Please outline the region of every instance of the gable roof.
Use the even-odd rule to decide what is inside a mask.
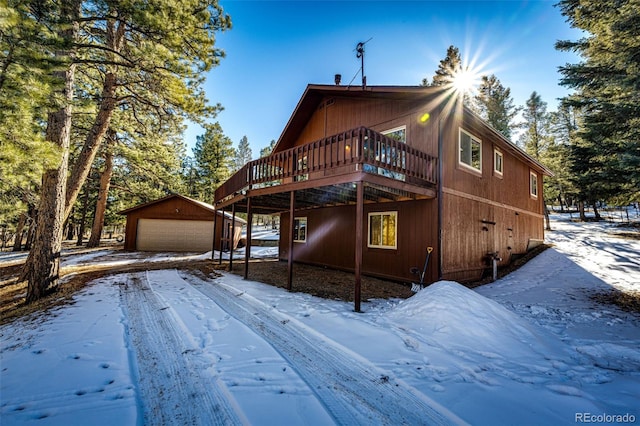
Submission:
[[[212,213],[216,213],[216,210],[214,206],[210,204],[188,197],[178,194],[171,194],[166,196],[159,199],[135,206],[131,208],[117,212],[121,215],[126,215],[134,211],[149,207],[150,206],[161,203],[174,198],[178,198],[195,205],[199,207]],[[235,220],[236,221],[243,224],[247,223],[245,220],[237,216],[236,215]],[[233,218],[233,215],[227,212],[223,212],[226,218],[230,220]],[[223,211],[220,210],[217,213],[222,215]]]
[[[288,121],[274,148],[272,153],[291,148],[324,98],[338,96],[354,98],[375,99],[413,100],[428,99],[442,91],[442,87],[424,86],[368,86],[364,88],[359,86],[322,85],[308,84],[303,94]],[[471,110],[465,107],[463,113],[471,115],[474,119],[478,120],[500,139],[504,142],[504,148],[545,175],[553,177],[553,172],[508,139]]]
[[[437,88],[424,86],[369,86],[365,88],[358,86],[320,85],[309,84],[306,88],[284,129],[273,150],[275,152],[291,147],[321,102],[325,97],[338,96],[344,96],[355,98],[373,99],[377,98],[411,100],[415,100],[431,96],[439,90]]]

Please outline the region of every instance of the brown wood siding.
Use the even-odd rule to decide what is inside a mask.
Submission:
[[[367,99],[359,99],[335,97],[323,100],[295,142],[294,146],[299,146],[360,126],[364,126],[380,132],[402,126],[406,126],[408,145],[431,155],[437,156],[437,117],[438,111],[423,102],[397,100]],[[427,111],[430,115],[430,119],[423,123],[420,119]]]
[[[411,275],[409,271],[411,267],[423,268],[427,246],[434,247],[426,277],[426,282],[434,282],[437,278],[437,205],[434,199],[393,203],[365,204],[364,211],[363,273],[374,276],[389,278],[407,283],[415,280],[415,276]],[[352,271],[354,267],[355,245],[355,206],[340,206],[336,207],[306,210],[296,212],[295,217],[307,217],[307,241],[303,243],[294,243],[294,261],[325,266]],[[397,211],[397,250],[367,247],[368,212]],[[279,251],[281,259],[287,259],[289,238],[287,226],[282,226],[280,233]],[[279,223],[288,223],[289,213],[283,213]]]
[[[486,259],[487,252],[498,252],[502,260],[500,264],[509,263],[512,254],[525,253],[530,239],[543,239],[543,210],[542,197],[534,198],[530,196],[529,179],[531,167],[510,153],[507,145],[477,120],[470,118],[461,122],[456,118],[448,120],[443,132],[443,151],[439,160],[443,162],[443,239],[442,243],[443,261],[443,278],[465,281],[478,279],[489,265]],[[458,163],[459,131],[460,127],[482,141],[482,175],[467,169]],[[503,172],[501,177],[494,173],[494,149],[498,149],[503,155]],[[538,174],[538,193],[542,194],[541,189],[542,175]]]
[[[138,219],[142,218],[149,219],[197,220],[206,220],[211,221],[212,227],[214,213],[187,201],[181,198],[170,198],[164,201],[131,211],[127,215],[125,234],[124,249],[130,251],[136,251],[136,246]],[[215,237],[216,241],[216,248],[219,248],[220,235],[221,231],[220,220],[218,220]],[[241,224],[236,223],[236,227],[241,229]],[[235,230],[239,238],[239,229]],[[230,218],[224,222],[231,223]]]
[[[514,156],[505,147],[506,142],[501,140],[476,120],[466,120],[462,123],[457,119],[447,120],[443,136],[443,150],[439,159],[443,162],[444,174],[442,181],[443,187],[477,196],[492,201],[539,214],[543,214],[543,205],[540,195],[538,199],[530,197],[529,180],[530,166]],[[459,129],[461,128],[482,141],[482,174],[480,175],[459,164],[458,157]],[[493,173],[494,166],[493,157],[495,148],[499,149],[503,156],[503,175],[499,177]],[[538,174],[539,194],[541,194],[542,175]]]

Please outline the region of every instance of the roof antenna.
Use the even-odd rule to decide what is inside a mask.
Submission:
[[[356,47],[356,57],[361,59],[361,66],[362,84],[362,88],[366,90],[366,77],[364,71],[364,55],[365,51],[364,49],[364,45],[369,42],[372,38],[370,38],[370,39],[364,42],[359,42]]]

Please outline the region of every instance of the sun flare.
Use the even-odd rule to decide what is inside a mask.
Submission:
[[[480,73],[476,71],[470,67],[466,66],[467,67],[461,67],[452,77],[452,84],[453,88],[457,93],[461,95],[468,94],[474,91],[480,82]]]

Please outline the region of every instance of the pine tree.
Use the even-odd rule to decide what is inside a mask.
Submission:
[[[28,281],[26,302],[33,302],[44,296],[48,289],[57,287],[59,275],[63,230],[63,218],[65,203],[65,193],[67,170],[71,133],[72,105],[76,66],[74,62],[75,53],[71,46],[77,41],[80,11],[80,0],[74,0],[61,3],[58,19],[63,25],[59,25],[59,35],[67,47],[55,51],[55,56],[66,66],[52,75],[64,84],[59,94],[61,103],[58,109],[48,114],[46,133],[46,139],[59,147],[59,161],[55,168],[49,168],[44,172],[37,216],[38,223],[35,232],[33,246],[26,261],[22,275]]]
[[[583,114],[572,149],[573,171],[582,201],[615,200],[622,203],[640,198],[640,51],[640,20],[638,0],[561,0],[558,4],[561,12],[572,26],[583,31],[585,36],[576,41],[559,41],[555,47],[560,50],[577,52],[583,60],[576,64],[567,64],[559,69],[562,74],[561,83],[576,90],[564,100],[566,104],[581,110]]]
[[[57,279],[57,263],[63,218],[68,216],[84,183],[117,107],[131,110],[137,119],[144,114],[153,114],[161,121],[175,122],[172,117],[184,118],[188,117],[196,121],[215,114],[219,106],[207,106],[203,91],[203,74],[218,63],[224,52],[214,47],[215,41],[214,32],[230,28],[230,21],[215,0],[135,0],[128,2],[117,2],[72,0],[58,4],[33,0],[24,2],[34,10],[42,11],[42,19],[29,18],[47,26],[64,41],[63,48],[57,48],[53,56],[65,65],[64,69],[52,74],[65,84],[62,106],[55,114],[51,114],[47,128],[47,139],[60,147],[55,178],[50,172],[45,173],[41,194],[34,246],[26,263],[23,274],[29,281],[29,289],[37,285],[36,291],[28,291],[28,300],[33,301],[41,296],[48,285],[54,286]],[[67,181],[67,166],[69,154],[71,95],[75,91],[83,99],[98,99],[95,118],[79,151]],[[87,78],[81,87],[74,86],[76,68]],[[163,150],[162,146],[153,141],[146,151]],[[65,36],[70,27],[74,29],[73,37]],[[65,206],[59,213],[60,195]],[[69,10],[83,10],[72,15]],[[157,170],[159,175],[167,171]]]
[[[240,141],[238,147],[235,152],[235,170],[239,170],[241,168],[247,163],[252,160],[252,151],[249,145],[247,137],[243,136]]]
[[[502,85],[495,75],[482,77],[478,93],[475,97],[475,109],[481,117],[497,130],[501,132],[507,139],[511,139],[512,129],[512,121],[521,109],[514,106],[510,90]]]
[[[539,94],[534,91],[526,101],[526,105],[523,111],[523,116],[524,122],[519,125],[524,129],[524,133],[520,137],[521,144],[527,153],[538,159],[540,158],[542,153],[546,148],[548,132],[549,118],[547,111],[547,103],[542,100]]]
[[[550,132],[552,138],[545,157],[545,165],[554,173],[554,177],[546,178],[544,182],[545,186],[544,191],[546,199],[551,200],[557,200],[560,205],[562,212],[571,205],[577,194],[573,181],[571,170],[571,147],[576,136],[577,125],[580,115],[578,111],[561,103],[557,111],[549,114]]]
[[[260,156],[261,158],[266,157],[272,154],[276,144],[276,141],[272,139],[269,145],[270,146],[265,147],[260,150]]]
[[[53,53],[60,45],[61,39],[41,22],[38,11],[31,11],[26,3],[14,0],[2,0],[0,6],[0,99],[0,222],[6,223],[21,234],[28,222],[27,211],[35,207],[44,169],[56,168],[60,155],[57,145],[45,139],[47,113],[55,108],[57,97],[53,96],[54,91],[62,91],[63,82],[53,77],[53,71],[65,65]],[[20,243],[15,245],[20,248]]]
[[[234,152],[231,139],[224,135],[221,125],[217,123],[205,125],[205,134],[196,137],[196,144],[193,150],[195,163],[196,176],[194,188],[198,198],[205,201],[213,202],[215,189],[227,179],[231,175],[234,159]]]
[[[422,86],[447,86],[451,85],[456,74],[460,73],[462,69],[462,61],[458,47],[451,45],[447,50],[446,57],[440,61],[438,69],[436,70],[431,82],[426,78],[422,80]]]
[[[197,121],[205,117],[212,117],[219,110],[219,106],[207,107],[202,89],[202,74],[217,65],[224,52],[214,47],[215,42],[214,33],[230,27],[231,23],[215,0],[196,0],[168,1],[154,0],[115,4],[111,3],[89,2],[85,8],[94,15],[95,24],[85,29],[98,44],[84,46],[82,51],[86,53],[85,63],[100,64],[103,71],[97,80],[100,100],[95,120],[71,172],[67,193],[67,215],[70,210],[104,138],[117,103],[124,103],[135,109],[139,103],[144,108],[151,106],[160,115],[174,114]]]
[[[530,96],[523,111],[524,122],[520,125],[525,131],[521,137],[521,144],[527,153],[537,160],[544,164],[544,157],[549,147],[549,116],[546,109],[547,105],[535,91]],[[549,195],[545,193],[544,208],[545,221],[546,225],[545,229],[551,230],[546,197]]]

